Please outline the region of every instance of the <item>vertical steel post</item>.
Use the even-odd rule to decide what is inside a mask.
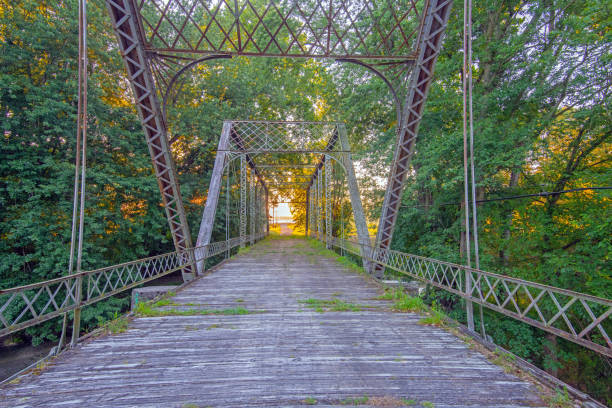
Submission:
[[[324,167],[325,175],[325,235],[326,245],[327,249],[331,249],[332,229],[332,203],[331,197],[333,165],[331,158],[327,155],[325,155]]]
[[[468,9],[468,3],[464,0],[464,17],[463,44],[464,48],[463,61],[463,73],[462,77],[463,93],[463,148],[464,170],[464,204],[466,248],[466,265],[471,268],[471,253],[470,224],[469,213],[470,211],[468,189],[468,159],[467,124],[467,88],[468,82],[467,78],[468,72],[468,56],[467,51],[468,37],[468,17],[467,13]],[[468,329],[474,332],[473,303],[466,298],[466,313]],[[466,293],[471,297],[472,290],[471,273],[466,268],[465,273]]]
[[[78,72],[79,86],[77,131],[81,134],[76,136],[81,138],[81,164],[79,216],[77,255],[76,272],[80,274],[82,267],[82,255],[83,243],[86,176],[86,157],[87,135],[87,95],[88,75],[87,68],[88,62],[87,53],[87,17],[86,0],[79,0],[79,5],[78,9],[79,17],[79,57]],[[73,329],[71,341],[71,345],[75,346],[78,341],[80,332],[81,318],[82,288],[83,284],[81,275],[76,280],[76,302],[78,306],[74,311],[73,320]]]
[[[305,195],[306,201],[305,209],[306,207],[305,224],[305,238],[309,238],[309,232],[310,224],[309,226],[310,208],[310,201],[311,203],[310,196],[310,186],[308,186]]]
[[[255,171],[251,170],[251,174],[249,186],[249,212],[250,230],[249,228],[250,234],[250,245],[254,245],[255,233],[255,191],[255,185],[256,181],[254,172]]]
[[[243,248],[245,247],[246,234],[247,212],[246,204],[247,198],[247,177],[246,158],[245,154],[241,154],[240,159],[240,239],[240,247]]]
[[[268,189],[266,189],[265,194],[265,215],[266,229],[266,233],[268,236],[270,232],[269,215],[269,194]]]
[[[357,232],[357,236],[360,247],[363,265],[366,270],[370,270],[369,254],[365,252],[370,250],[371,243],[364,210],[362,204],[358,185],[350,152],[350,146],[345,126],[343,123],[338,123],[337,128],[339,141],[343,152],[341,156],[346,174],[348,188],[354,217],[355,225]],[[379,273],[378,277],[382,277],[382,273]]]
[[[196,246],[201,247],[209,244],[211,239],[223,178],[223,174],[229,142],[231,126],[230,122],[224,122],[222,132],[219,140],[217,152],[214,164],[204,210],[202,216],[199,232],[197,237]],[[196,261],[198,273],[203,273],[204,256],[200,256],[201,259]]]
[[[229,218],[230,206],[229,201],[230,203],[230,196],[231,192],[230,187],[230,182],[231,172],[230,165],[227,166],[226,185],[226,199],[225,212],[226,246],[226,259],[230,259],[230,247],[229,243],[230,235],[230,223]]]
[[[317,175],[317,237],[321,242],[323,238],[323,224],[322,213],[323,209],[322,196],[322,175],[320,170]]]

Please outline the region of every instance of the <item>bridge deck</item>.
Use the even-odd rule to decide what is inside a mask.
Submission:
[[[391,312],[387,301],[375,300],[380,291],[375,283],[343,266],[334,259],[322,256],[305,241],[296,239],[267,239],[248,252],[229,261],[217,271],[196,281],[178,293],[172,300],[181,306],[166,306],[175,309],[227,309],[239,307],[260,312],[242,315],[179,315],[134,318],[126,332],[91,340],[62,355],[38,375],[31,375],[1,390],[0,406],[66,407],[139,406],[190,407],[299,406],[309,404],[332,406],[355,403],[349,399],[360,398],[369,406],[400,406],[414,399],[416,406],[455,407],[504,407],[543,406],[534,386],[505,372],[449,332],[439,328],[419,325],[417,315]],[[309,299],[337,299],[368,306],[359,311],[318,311],[299,301]]]

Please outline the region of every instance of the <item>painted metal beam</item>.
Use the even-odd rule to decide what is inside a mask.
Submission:
[[[344,168],[347,178],[347,184],[353,212],[354,220],[357,232],[357,236],[362,252],[368,250],[371,244],[365,214],[362,203],[352,158],[350,153],[345,153],[342,155]],[[350,147],[345,126],[343,123],[338,124],[338,137],[342,150],[350,150]],[[361,254],[364,267],[369,270],[369,254],[363,253]]]
[[[452,4],[452,0],[430,0],[426,12],[423,29],[419,39],[418,57],[411,77],[408,94],[402,110],[401,125],[398,130],[398,140],[395,150],[394,160],[389,178],[376,239],[376,246],[381,249],[390,249],[394,229],[401,203],[401,198],[418,134],[418,130],[425,104],[430,84],[433,77],[435,63],[441,46]],[[383,265],[375,264],[372,270],[375,276],[381,277],[384,269]]]
[[[199,247],[206,245],[210,242],[212,234],[222,181],[224,168],[227,154],[224,150],[229,144],[230,131],[231,125],[226,122],[223,125],[221,136],[218,144],[219,148],[216,156],[207,196],[196,244]],[[197,271],[199,275],[204,272],[204,259],[197,262]]]
[[[127,71],[129,81],[133,91],[137,109],[143,128],[156,175],[174,244],[177,251],[187,254],[192,247],[191,237],[180,192],[178,179],[167,139],[166,127],[161,111],[150,66],[149,59],[145,49],[145,44],[142,27],[138,25],[137,10],[133,0],[106,0],[113,27],[117,36],[119,46]],[[183,279],[187,281],[193,278],[195,274],[195,265],[182,268]]]

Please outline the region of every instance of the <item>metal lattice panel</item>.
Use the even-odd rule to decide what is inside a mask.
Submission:
[[[608,356],[612,358],[612,342],[608,334],[612,329],[612,301],[606,299],[488,272],[437,260],[385,249],[370,247],[365,250],[371,260],[385,267],[424,281],[432,285],[456,294],[500,313],[557,335]],[[334,245],[352,253],[361,254],[364,250],[363,245],[334,237]]]
[[[225,241],[217,242],[185,251],[166,254],[72,275],[39,283],[4,290],[0,290],[0,337],[51,319],[73,310],[99,301],[147,282],[182,269],[193,264],[194,260],[199,261],[222,253],[243,243],[245,237],[238,237]],[[78,283],[82,284],[83,295],[78,299]],[[261,239],[262,234],[258,233],[255,239]]]
[[[320,152],[328,150],[327,145],[332,138],[336,129],[336,123],[316,122],[284,122],[262,121],[232,121],[232,143],[229,151],[254,153],[263,152]]]
[[[325,0],[306,1],[288,0],[263,1],[243,0],[239,1],[223,0],[136,0],[149,50],[165,53],[258,55],[277,56],[353,58],[368,59],[393,58],[403,60],[413,59],[423,5],[423,1]]]

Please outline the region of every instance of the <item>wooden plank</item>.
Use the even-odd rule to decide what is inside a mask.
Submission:
[[[291,407],[304,406],[307,398],[315,399],[320,406],[341,406],[342,400],[365,396],[391,399],[406,398],[421,402],[430,401],[437,407],[494,407],[498,408],[543,406],[533,385],[507,373],[444,329],[419,325],[417,315],[390,312],[388,302],[375,299],[379,292],[378,286],[367,278],[348,270],[331,258],[322,257],[302,239],[268,239],[256,245],[248,252],[229,261],[217,271],[198,279],[171,299],[181,306],[168,306],[176,308],[230,309],[240,306],[258,312],[245,315],[171,316],[134,319],[125,333],[93,339],[64,354],[39,375],[28,375],[16,384],[1,389],[0,407],[162,406],[167,407],[199,406],[240,407],[250,406]],[[339,299],[364,306],[360,312],[316,312],[299,301],[310,298]]]

